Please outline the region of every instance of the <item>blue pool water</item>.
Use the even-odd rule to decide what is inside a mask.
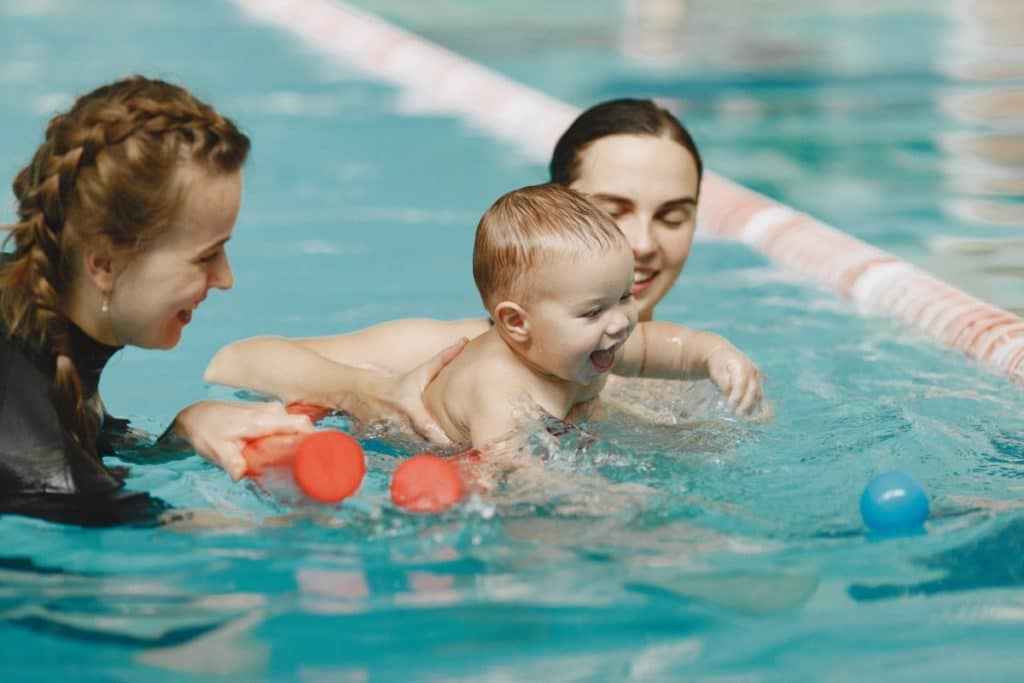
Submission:
[[[634,681],[988,681],[1016,679],[1024,614],[1024,516],[1013,508],[1024,488],[1024,391],[884,319],[860,316],[849,302],[778,269],[739,244],[698,242],[680,285],[658,310],[663,318],[726,334],[766,371],[777,418],[766,426],[728,420],[702,387],[654,407],[670,415],[700,409],[681,425],[651,427],[626,420],[590,425],[598,443],[577,451],[574,440],[550,454],[546,486],[512,488],[439,517],[407,517],[386,504],[387,477],[409,445],[367,441],[371,473],[359,494],[339,509],[289,510],[193,457],[166,463],[132,464],[131,483],[183,508],[219,514],[213,528],[79,530],[16,517],[0,517],[0,636],[3,680]],[[402,316],[463,317],[481,313],[468,268],[472,230],[480,213],[502,191],[543,179],[543,169],[449,117],[402,115],[396,93],[315,54],[272,28],[247,23],[230,3],[1,1],[0,15],[0,168],[8,179],[30,157],[47,116],[96,83],[136,70],[183,82],[240,122],[255,141],[242,216],[230,249],[238,285],[203,304],[180,347],[167,354],[128,349],[110,366],[101,389],[110,411],[157,431],[187,402],[234,392],[200,384],[201,371],[216,348],[235,338],[261,333],[328,334]],[[1009,217],[1019,204],[1011,162],[993,176],[976,158],[958,159],[950,141],[1008,133],[993,122],[969,122],[943,105],[945,94],[981,93],[994,84],[945,72],[942,63],[963,40],[952,3],[907,2],[838,14],[811,3],[786,3],[770,16],[755,8],[738,29],[708,3],[692,3],[688,62],[673,66],[641,65],[622,56],[617,4],[572,0],[542,14],[548,3],[365,2],[360,5],[575,105],[619,94],[657,94],[675,102],[692,125],[710,166],[920,264],[944,266],[973,291],[995,290],[1007,307],[1021,305],[1019,281],[984,254],[950,256],[936,237],[1007,240],[1015,227],[979,218],[978,201],[996,202]],[[865,533],[857,511],[861,490],[873,475],[896,467],[912,474],[931,493],[932,517],[923,533],[888,536]],[[1003,76],[999,89],[1020,88],[1020,81]]]

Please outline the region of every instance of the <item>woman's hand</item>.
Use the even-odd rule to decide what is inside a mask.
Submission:
[[[750,416],[752,412],[761,402],[763,395],[763,381],[759,370],[744,354],[730,344],[716,346],[708,353],[706,362],[709,377],[727,397],[729,406],[737,416],[743,417]]]
[[[352,403],[341,407],[363,423],[398,418],[406,421],[419,436],[437,445],[448,445],[452,442],[425,407],[423,400],[423,392],[440,371],[459,354],[468,342],[467,338],[462,338],[408,373],[380,375],[374,385],[361,396],[353,397]]]
[[[217,401],[202,401],[187,407],[178,414],[173,425],[174,432],[189,442],[194,450],[211,462],[223,468],[236,481],[245,474],[247,467],[242,451],[247,441],[271,434],[305,433],[313,431],[312,423],[307,415],[287,413],[283,404],[277,402],[257,403],[240,403]]]

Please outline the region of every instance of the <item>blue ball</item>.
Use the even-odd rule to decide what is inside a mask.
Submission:
[[[890,471],[876,476],[869,481],[860,498],[860,510],[864,523],[871,529],[881,531],[906,530],[920,527],[928,517],[930,511],[928,498],[922,486],[908,474],[900,471]]]

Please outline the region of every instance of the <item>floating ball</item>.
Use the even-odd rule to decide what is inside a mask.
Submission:
[[[309,497],[322,503],[337,503],[351,495],[359,488],[366,471],[363,448],[350,436],[335,429],[316,432],[302,440],[298,447],[292,466],[295,480],[300,489]]]
[[[455,467],[447,461],[435,455],[422,453],[405,460],[393,473],[390,489],[392,501],[398,506],[410,512],[423,513],[436,513],[446,509],[458,501],[463,493],[461,480]]]
[[[891,471],[876,476],[869,481],[860,498],[860,510],[864,523],[873,530],[886,531],[919,528],[928,517],[930,509],[927,495],[921,485],[909,475],[900,471]]]

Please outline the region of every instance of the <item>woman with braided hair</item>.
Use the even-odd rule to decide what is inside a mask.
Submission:
[[[177,344],[194,311],[212,289],[230,289],[233,278],[225,250],[238,214],[242,191],[241,171],[251,141],[229,120],[179,86],[135,75],[99,88],[79,98],[68,111],[50,120],[43,143],[12,184],[17,201],[17,223],[7,227],[14,251],[0,255],[0,511],[88,525],[150,520],[165,506],[145,494],[126,492],[120,474],[101,464],[115,432],[126,433],[125,423],[106,415],[98,394],[99,377],[108,359],[125,345],[168,350]],[[312,428],[307,416],[287,414],[280,403],[252,404],[204,401],[182,410],[160,442],[183,441],[237,478],[244,473],[243,440],[270,433],[304,432]],[[382,377],[354,370],[347,380],[364,396],[380,396],[386,411],[412,413],[422,409],[419,394],[447,358],[443,354],[408,375]],[[408,410],[400,402],[408,395]]]

